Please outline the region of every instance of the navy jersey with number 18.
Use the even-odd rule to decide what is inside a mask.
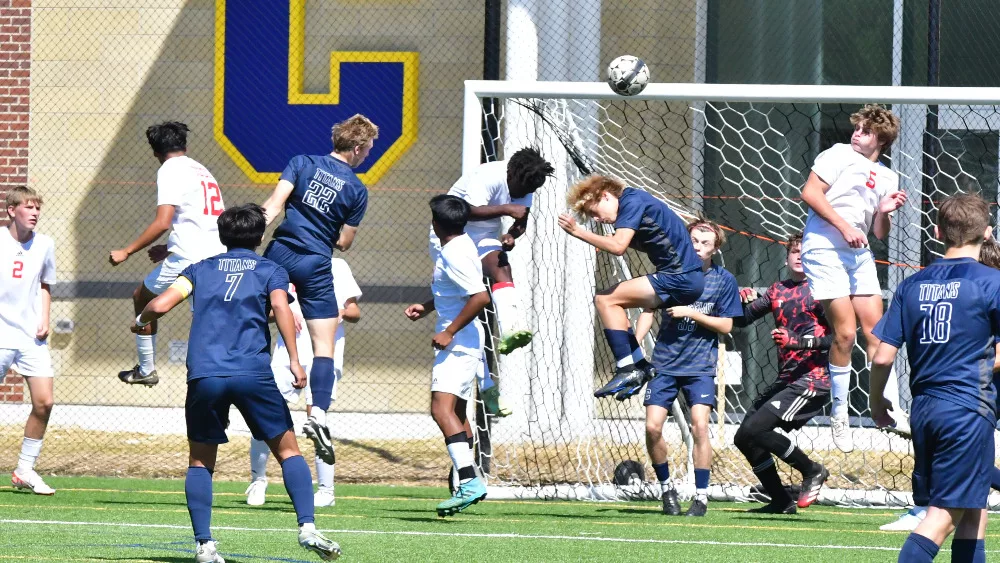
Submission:
[[[189,266],[179,275],[190,282],[193,316],[188,345],[187,358],[188,381],[205,377],[226,376],[271,375],[270,360],[270,333],[268,325],[270,307],[269,294],[275,290],[287,291],[289,284],[288,274],[281,266],[246,249],[234,249]]]
[[[996,392],[992,374],[996,340],[1000,333],[1000,271],[987,267],[970,258],[939,259],[921,271],[906,279],[898,286],[888,311],[874,329],[875,337],[898,348],[906,344],[910,366],[910,385],[913,398],[924,395],[959,404],[976,412],[996,423]]]

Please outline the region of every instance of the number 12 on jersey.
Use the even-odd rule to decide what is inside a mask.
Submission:
[[[204,200],[205,205],[203,213],[206,215],[219,216],[223,211],[221,193],[219,186],[215,183],[202,181]]]

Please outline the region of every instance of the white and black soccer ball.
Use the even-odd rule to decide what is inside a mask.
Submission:
[[[624,55],[616,58],[610,63],[607,69],[607,81],[612,90],[617,94],[625,96],[635,95],[643,91],[649,81],[649,68],[641,59],[630,55]]]

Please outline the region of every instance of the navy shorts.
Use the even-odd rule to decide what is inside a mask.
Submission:
[[[282,266],[287,272],[290,280],[295,288],[304,319],[322,319],[338,317],[339,312],[333,284],[331,257],[305,252],[274,239],[264,252],[264,257]]]
[[[698,270],[677,274],[672,274],[657,272],[646,276],[650,282],[657,296],[662,302],[658,308],[688,305],[695,302],[701,295],[704,289],[704,274],[702,270]]]
[[[949,401],[920,394],[912,400],[911,423],[915,462],[912,481],[914,498],[927,499],[929,505],[941,508],[981,509],[987,506],[994,460],[994,428],[987,418],[968,408]]]
[[[293,423],[288,407],[272,375],[262,375],[205,377],[188,381],[185,415],[189,440],[200,443],[219,444],[229,442],[225,432],[229,422],[230,407],[235,406],[243,416],[254,438],[260,440],[270,440],[293,428]]]
[[[685,376],[677,377],[661,373],[657,373],[647,385],[643,406],[659,406],[669,410],[679,391],[683,391],[688,405],[704,404],[711,406],[715,405],[716,388],[714,376],[709,375],[695,376]]]

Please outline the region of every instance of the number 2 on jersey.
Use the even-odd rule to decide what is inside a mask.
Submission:
[[[12,278],[16,278],[18,279],[22,278],[22,273],[24,265],[23,261],[16,260],[13,264]]]
[[[220,216],[223,210],[221,206],[222,201],[220,188],[216,183],[202,181],[203,192],[205,204],[204,211],[204,215]]]
[[[243,277],[243,272],[231,273],[226,275],[226,281],[229,285],[224,297],[224,301],[231,301]]]
[[[942,343],[947,343],[950,337],[950,332],[952,313],[953,308],[951,303],[946,301],[932,304],[920,304],[921,312],[925,314],[922,322],[920,344]]]

